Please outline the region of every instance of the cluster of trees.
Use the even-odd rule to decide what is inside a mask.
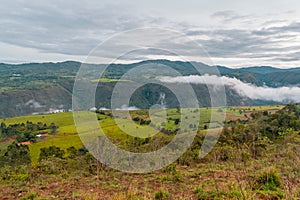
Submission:
[[[278,135],[282,135],[282,132],[285,132],[291,129],[295,131],[299,131],[300,129],[300,107],[297,105],[293,104],[289,104],[281,110],[271,115],[267,115],[267,119],[264,121],[269,125],[266,127],[266,131],[270,133]],[[262,114],[266,115],[266,112]]]
[[[218,142],[229,144],[238,147],[242,145],[246,145],[253,150],[253,154],[259,154],[258,150],[259,151],[265,149],[268,144],[273,143],[283,138],[283,137],[299,131],[300,129],[300,106],[293,104],[289,104],[281,110],[277,111],[276,113],[272,114],[266,111],[256,111],[251,114],[251,119],[245,120],[236,120],[227,122],[224,127],[220,138]]]
[[[148,125],[152,122],[151,121],[150,119],[145,119],[138,116],[136,116],[132,118],[132,120],[140,124],[141,125]]]
[[[103,115],[105,115],[109,117],[113,117],[112,111],[108,110],[96,110],[96,113]]]
[[[82,172],[91,174],[95,174],[99,168],[99,163],[85,148],[81,148],[77,149],[73,146],[65,150],[55,146],[46,147],[41,149],[39,159],[37,164],[33,166],[31,164],[31,160],[29,147],[26,145],[20,145],[15,142],[9,145],[5,151],[0,152],[0,170],[10,169],[9,173],[19,173],[18,170],[23,167],[27,167],[29,171],[27,172],[32,172],[32,168],[42,173],[55,174],[59,174],[63,171],[69,170],[69,172]],[[1,174],[0,178],[4,179],[8,178],[8,174]]]
[[[30,148],[26,145],[18,145],[18,144],[14,142],[8,146],[5,152],[1,152],[0,150],[0,167],[5,165],[14,166],[25,165],[30,164],[31,160],[29,149]]]
[[[11,124],[7,126],[3,121],[0,125],[0,134],[2,138],[2,139],[11,138],[16,138],[17,141],[20,142],[28,141],[35,142],[36,138],[35,136],[40,133],[38,132],[44,130],[49,130],[53,134],[57,132],[58,126],[53,123],[49,125],[46,124],[41,122],[35,123],[28,121],[26,123],[12,124]]]

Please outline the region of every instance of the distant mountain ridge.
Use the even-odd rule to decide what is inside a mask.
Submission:
[[[30,114],[34,112],[40,112],[49,110],[51,108],[55,109],[59,108],[70,109],[72,104],[71,99],[74,80],[79,69],[82,63],[74,61],[67,61],[55,63],[50,62],[44,63],[10,64],[0,63],[0,117],[4,117]],[[244,82],[259,86],[277,87],[286,86],[300,86],[300,68],[281,69],[275,68],[269,66],[241,68],[235,69],[222,66],[216,66],[221,76],[234,77]],[[104,77],[110,79],[114,80],[119,78],[129,70],[139,65],[153,63],[168,66],[177,71],[184,76],[193,75],[200,75],[194,66],[200,69],[201,75],[208,74],[214,74],[211,66],[197,62],[187,63],[189,62],[162,60],[147,60],[136,63],[128,64],[110,64],[104,74]],[[251,99],[242,97],[230,88],[226,88],[227,100],[228,105],[260,105],[278,103],[278,102]],[[99,87],[103,87],[96,95],[96,107],[109,107],[110,95],[116,82],[108,82],[104,81],[99,83]],[[132,103],[142,108],[157,102],[156,97],[159,93],[160,88],[153,85],[152,90],[153,97],[144,96],[150,89],[146,87],[137,92],[137,96]],[[105,68],[106,64],[86,64],[91,70],[89,73],[97,79],[96,69],[99,67]],[[198,95],[206,91],[205,86],[197,85],[192,85]],[[200,106],[208,106],[209,96],[199,98]],[[176,102],[169,100],[169,106],[176,106]],[[33,105],[27,102],[38,102]]]

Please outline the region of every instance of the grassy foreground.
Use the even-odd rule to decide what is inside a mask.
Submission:
[[[132,174],[117,171],[102,165],[87,153],[80,151],[82,144],[80,139],[76,132],[71,113],[64,113],[48,115],[32,116],[2,119],[7,124],[21,123],[25,121],[54,123],[60,126],[55,134],[29,145],[31,161],[30,165],[7,166],[1,167],[0,192],[0,199],[154,199],[300,199],[300,144],[298,107],[287,108],[283,109],[283,106],[265,106],[263,107],[236,107],[227,109],[227,121],[220,138],[214,149],[205,158],[199,158],[198,154],[206,132],[203,125],[207,124],[209,113],[219,111],[203,108],[198,133],[191,148],[180,158],[174,163],[160,170],[145,174]],[[108,113],[98,113],[98,119],[100,124],[109,138],[121,147],[129,150],[140,149],[147,151],[151,150],[155,147],[162,147],[174,137],[172,130],[177,128],[176,120],[179,115],[176,109],[171,109],[169,113],[169,119],[164,126],[167,131],[160,133],[149,140],[129,137],[117,126],[114,119],[110,117]],[[124,127],[130,127],[132,131],[141,130],[146,126],[140,123],[146,121],[145,113],[141,111],[132,112],[132,117],[139,117],[137,123],[130,125],[130,120],[121,118],[121,122]],[[66,152],[63,157],[48,157],[39,161],[40,149],[55,146]],[[11,140],[0,142],[3,150]],[[70,150],[71,145],[75,148]],[[156,127],[162,124],[155,124]]]

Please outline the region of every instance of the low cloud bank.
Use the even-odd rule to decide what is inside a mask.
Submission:
[[[140,110],[138,107],[134,106],[129,106],[125,104],[123,105],[119,108],[115,108],[114,110],[130,110],[128,111],[135,110]],[[103,111],[107,110],[112,110],[110,109],[105,107],[102,107],[98,109]]]
[[[261,87],[248,83],[242,82],[241,80],[224,76],[208,75],[207,74],[202,76],[194,75],[186,76],[170,77],[166,77],[160,78],[160,81],[170,83],[183,83],[204,84],[216,86],[224,85],[236,91],[240,96],[247,97],[251,99],[268,100],[282,102],[300,102],[300,87],[282,87],[274,88],[265,86]]]
[[[29,106],[31,108],[40,108],[45,107],[38,102],[33,99],[30,100],[25,103],[25,106]]]
[[[117,108],[114,110],[130,110],[128,111],[133,110],[138,110],[140,109],[134,106],[129,106],[124,104],[124,105],[121,106],[121,108]]]

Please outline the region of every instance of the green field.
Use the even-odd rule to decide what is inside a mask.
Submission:
[[[32,162],[37,162],[40,152],[40,148],[47,147],[53,145],[59,146],[64,150],[71,146],[79,147],[83,146],[76,132],[73,119],[71,111],[64,113],[51,114],[41,115],[37,115],[25,116],[10,118],[0,119],[0,122],[4,122],[8,125],[12,124],[25,123],[29,121],[34,123],[41,122],[48,124],[54,123],[59,126],[57,134],[54,136],[50,135],[44,140],[29,145],[31,155],[32,159]],[[0,142],[0,149],[4,149],[13,141],[8,141],[6,142]]]
[[[283,105],[266,105],[264,106],[232,106],[228,107],[227,111],[233,112],[237,115],[239,115],[239,110],[244,111],[257,111],[274,110],[279,110],[283,108],[285,106]]]
[[[74,124],[73,118],[71,112],[65,112],[63,113],[50,114],[38,115],[34,115],[24,116],[9,118],[0,119],[0,123],[3,122],[4,122],[9,125],[9,124],[26,123],[26,121],[29,121],[34,123],[41,122],[49,124],[53,122],[54,123],[60,127],[66,126]]]
[[[99,78],[101,79],[91,80],[91,82],[117,82],[121,81],[126,82],[130,80],[122,80],[110,78]]]
[[[0,123],[4,122],[8,125],[10,124],[25,123],[29,121],[34,123],[41,122],[49,124],[53,122],[59,127],[57,132],[55,135],[51,135],[45,139],[29,145],[33,163],[37,162],[41,148],[53,145],[65,150],[69,147],[73,146],[77,148],[82,147],[82,143],[75,126],[73,118],[73,113],[69,112],[65,112],[63,113],[37,115],[25,116],[10,118],[0,119]],[[101,118],[99,124],[106,135],[113,141],[119,143],[122,147],[128,140],[128,136],[122,129],[134,136],[134,135],[139,136],[144,133],[149,133],[154,128],[147,126],[143,126],[128,119],[119,118],[116,120],[105,115],[98,114],[98,118]],[[210,128],[216,128],[220,126],[217,122],[222,121],[223,116],[218,108],[202,108],[195,114],[193,110],[185,109],[180,111],[177,109],[170,109],[166,110],[167,121],[165,119],[165,123],[162,127],[161,123],[156,123],[155,126],[171,130],[174,130],[180,126],[174,122],[175,119],[186,118],[194,118],[198,117],[197,113],[200,113],[200,123],[198,129],[202,131],[204,125],[211,125]],[[233,107],[227,108],[227,112],[229,112],[233,115],[239,117],[244,115],[240,114],[239,110],[253,111],[254,110],[272,110],[282,108],[282,106],[257,106],[253,107]],[[131,111],[132,117],[139,115],[146,116],[148,112],[146,111]],[[0,142],[0,149],[5,149],[13,141],[9,140],[10,141]],[[82,120],[87,120],[88,114],[91,112],[80,112],[80,116]],[[158,110],[154,112],[156,117],[164,117],[164,111]],[[211,121],[211,116],[214,113],[216,117],[216,121]],[[144,139],[150,135],[144,135]],[[87,125],[86,129],[89,130]],[[117,120],[118,126],[116,123]]]
[[[278,106],[236,107],[227,108],[226,128],[221,132],[220,121],[224,120],[222,116],[224,108],[179,109],[155,110],[148,111],[144,110],[121,112],[113,118],[110,111],[95,113],[88,111],[75,112],[80,136],[75,127],[72,113],[63,113],[44,115],[38,115],[1,119],[8,124],[22,123],[27,121],[49,123],[53,122],[59,126],[57,133],[44,138],[38,138],[36,142],[30,144],[26,155],[30,154],[25,167],[23,161],[17,166],[5,166],[1,169],[0,199],[9,197],[31,199],[65,199],[122,199],[179,199],[300,199],[299,186],[300,176],[299,165],[300,161],[299,152],[300,137],[298,133],[300,129],[300,111],[299,106],[288,105],[280,111],[273,115],[272,113],[282,107]],[[186,126],[193,125],[194,120],[200,116],[199,126],[193,143],[180,158],[165,168],[145,174],[134,174],[117,171],[106,166],[106,162],[100,163],[88,152],[82,153],[83,138],[94,139],[101,134],[99,124],[106,136],[115,144],[125,150],[142,153],[152,152],[161,148],[170,143],[181,123],[187,123]],[[221,134],[213,149],[204,157],[199,157],[205,139],[207,135],[212,136]],[[39,161],[40,149],[52,146],[59,147],[59,151],[63,150],[64,154],[59,158],[54,150],[45,158],[45,149]],[[5,149],[12,141],[12,139],[0,143],[0,148]],[[155,135],[147,135],[149,127],[156,131]],[[179,132],[178,137],[185,137],[189,132]],[[14,160],[18,161],[21,157],[15,157],[16,154],[10,154]],[[150,127],[143,123],[151,118]],[[115,154],[111,153],[110,159],[115,160]],[[289,123],[285,129],[280,123]],[[211,124],[210,131],[203,126]],[[128,162],[127,157],[119,162]],[[76,153],[68,148],[73,146]],[[137,135],[150,138],[138,138]],[[249,115],[255,112],[254,118]],[[27,148],[22,145],[16,148]],[[165,121],[158,121],[164,117]]]
[[[77,148],[82,147],[82,143],[76,129],[73,118],[73,113],[69,112],[62,113],[24,116],[11,118],[0,119],[0,123],[4,122],[8,125],[12,124],[25,123],[29,121],[34,123],[41,122],[48,124],[55,123],[59,127],[55,135],[50,135],[45,139],[29,145],[33,164],[37,162],[41,148],[53,145],[65,150],[69,147],[73,146]],[[105,115],[98,114],[98,118],[101,118],[99,124],[106,135],[113,141],[120,143],[121,146],[127,143],[128,137],[124,132],[122,128],[127,132],[131,133],[132,136],[141,136],[141,134],[150,132],[156,134],[158,131],[154,131],[152,127],[141,125],[132,121],[132,120],[120,118],[116,119],[116,120]],[[179,119],[181,115],[177,109],[167,109],[167,117],[174,119],[172,120],[166,120],[163,128],[173,130],[180,126],[175,124],[173,120]],[[199,128],[201,129],[205,123],[207,123],[210,119],[210,115],[212,112],[216,112],[216,109],[212,109],[200,108],[200,118],[201,124]],[[191,111],[185,111],[183,117],[187,116],[191,118],[195,118],[198,116]],[[13,141],[7,141],[5,142],[0,142],[0,149],[5,149]],[[83,120],[87,120],[88,114],[91,112],[80,112],[79,117]],[[135,116],[137,112],[148,113],[144,111],[133,111],[132,116]],[[157,110],[155,114],[158,116],[163,115],[161,111]],[[89,130],[89,126],[82,128]],[[149,135],[145,135],[142,137],[149,137]],[[160,124],[155,124],[159,127],[160,127]],[[115,124],[117,119],[118,125]]]

